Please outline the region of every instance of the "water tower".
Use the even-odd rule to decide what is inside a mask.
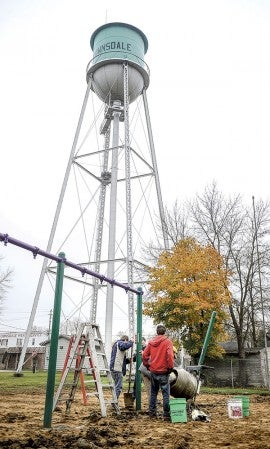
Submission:
[[[146,36],[137,28],[131,25],[120,23],[109,23],[98,28],[91,36],[90,44],[93,51],[93,58],[90,62],[87,68],[87,82],[92,78],[93,83],[92,87],[94,91],[99,97],[103,101],[109,105],[119,101],[123,108],[126,103],[131,103],[142,93],[143,89],[149,87],[149,70],[144,60],[144,56],[148,48],[148,42]],[[122,72],[124,68],[128,68],[127,73]]]
[[[147,280],[145,250],[151,239],[157,247],[168,247],[167,235],[165,230],[163,205],[146,92],[149,85],[149,69],[143,58],[148,48],[148,42],[144,33],[134,26],[124,23],[115,22],[106,24],[98,28],[92,35],[90,40],[93,56],[86,70],[87,88],[60,194],[48,242],[47,251],[56,252],[63,249],[68,258],[108,277],[135,287],[144,286]],[[105,345],[109,354],[112,339],[113,323],[116,327],[113,332],[124,330],[123,324],[118,324],[114,314],[116,301],[120,299],[120,309],[128,306],[126,311],[129,335],[135,335],[135,297],[128,293],[126,298],[119,299],[111,286],[103,285],[96,279],[75,279],[74,274],[65,272],[65,283],[72,281],[84,289],[81,301],[73,289],[72,297],[74,306],[65,316],[69,317],[80,308],[86,306],[86,318],[98,324],[104,318]],[[39,280],[28,328],[29,336],[31,330],[44,279],[47,274],[55,273],[55,266],[49,265],[44,261]],[[81,187],[76,201],[74,192],[78,192]],[[71,201],[66,198],[69,194],[72,198],[72,208]]]

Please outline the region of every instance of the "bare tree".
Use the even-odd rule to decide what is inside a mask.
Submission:
[[[3,270],[0,269],[0,314],[2,309],[4,300],[8,290],[11,286],[12,269],[8,268]],[[4,258],[0,257],[0,261]]]
[[[239,194],[233,198],[227,198],[219,192],[215,183],[209,186],[200,197],[198,194],[194,201],[189,203],[193,232],[199,241],[209,243],[223,255],[230,275],[231,283],[230,288],[233,300],[229,309],[231,320],[231,328],[237,340],[240,359],[245,357],[245,344],[248,340],[252,340],[253,345],[257,345],[258,323],[261,319],[261,308],[258,281],[258,262],[255,250],[255,228],[254,221],[251,211],[251,207],[245,207]],[[260,241],[260,263],[264,281],[263,286],[265,294],[269,289],[267,280],[269,276],[268,262],[269,246],[266,239],[270,236],[269,218],[270,208],[268,203],[260,201],[257,207],[257,230]]]
[[[160,223],[158,215],[156,218],[156,227],[161,236],[164,228],[166,232],[170,246],[173,247],[181,240],[186,238],[191,237],[190,228],[188,224],[188,220],[187,209],[184,205],[179,205],[178,201],[176,200],[171,211],[166,205],[165,210],[164,223]],[[161,238],[154,241],[150,241],[146,248],[143,248],[143,252],[147,265],[151,265],[155,264],[162,251],[164,250],[164,245],[158,243],[163,240]]]
[[[68,335],[76,335],[78,330],[79,326],[84,323],[84,320],[81,319],[77,317],[74,317],[70,319],[67,319],[64,321],[60,323],[60,333]]]
[[[174,246],[181,240],[192,236],[190,234],[190,229],[188,225],[188,218],[187,211],[184,204],[183,206],[179,205],[178,201],[176,200],[171,211],[168,210],[168,207],[165,208],[165,214],[166,226],[167,234],[172,245]]]

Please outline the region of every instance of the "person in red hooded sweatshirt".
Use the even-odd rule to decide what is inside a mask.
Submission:
[[[156,418],[156,406],[159,389],[161,389],[163,401],[163,416],[164,420],[170,420],[170,407],[169,403],[170,395],[170,390],[169,375],[172,371],[174,366],[174,361],[173,343],[165,334],[167,329],[161,324],[157,326],[156,331],[157,335],[152,339],[151,339],[143,352],[142,357],[143,364],[148,368],[151,374],[151,394],[149,404],[149,418]]]

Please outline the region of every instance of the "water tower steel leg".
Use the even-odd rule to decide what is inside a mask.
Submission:
[[[157,162],[156,157],[153,137],[151,124],[149,111],[146,93],[146,89],[143,89],[142,96],[143,94],[143,100],[146,118],[147,127],[150,147],[153,167],[154,167],[155,177],[155,182],[158,201],[159,211],[160,216],[163,235],[165,249],[168,250],[169,248],[169,242],[168,235],[166,227],[165,215],[162,197]]]
[[[62,186],[60,193],[53,222],[46,250],[48,252],[52,251],[51,250],[58,222],[63,201],[68,181],[79,136],[80,132],[91,87],[92,79],[90,78],[86,91],[77,127],[68,162]],[[22,350],[20,357],[19,363],[17,369],[17,373],[20,373],[22,369],[25,356],[36,313],[37,308],[40,295],[48,263],[48,261],[45,257],[42,267],[34,299],[30,316]]]
[[[110,126],[105,135],[104,144],[104,151],[101,178],[100,195],[99,195],[97,224],[96,237],[95,262],[94,268],[95,272],[100,273],[100,266],[102,245],[102,241],[104,222],[105,201],[106,197],[106,188],[109,182],[109,180],[105,177],[108,172],[109,146],[110,142]],[[93,283],[93,294],[90,313],[90,322],[96,323],[97,306],[99,286],[99,280],[96,278],[94,278]]]
[[[120,112],[116,108],[113,113],[113,123],[112,154],[111,181],[110,204],[109,229],[108,256],[108,270],[107,274],[109,278],[114,279],[115,263],[115,254],[116,232],[116,217],[117,195],[118,160],[119,152],[119,130]],[[114,293],[113,287],[107,286],[106,306],[105,323],[105,347],[107,358],[109,355],[111,350],[112,336],[113,299]],[[118,102],[115,102],[115,107],[118,107]]]
[[[132,230],[132,217],[131,194],[130,164],[130,146],[129,123],[129,98],[128,91],[129,93],[128,80],[128,65],[125,63],[123,67],[124,71],[124,113],[125,135],[125,169],[126,191],[126,219],[127,241],[127,279],[128,285],[133,287],[133,281],[134,283],[133,274],[133,253]],[[134,322],[134,295],[130,292],[128,292],[128,307],[129,329],[129,333],[130,337],[134,337],[135,333]]]

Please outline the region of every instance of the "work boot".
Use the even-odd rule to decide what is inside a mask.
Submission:
[[[163,419],[165,421],[171,422],[171,420],[170,416],[164,416]]]

